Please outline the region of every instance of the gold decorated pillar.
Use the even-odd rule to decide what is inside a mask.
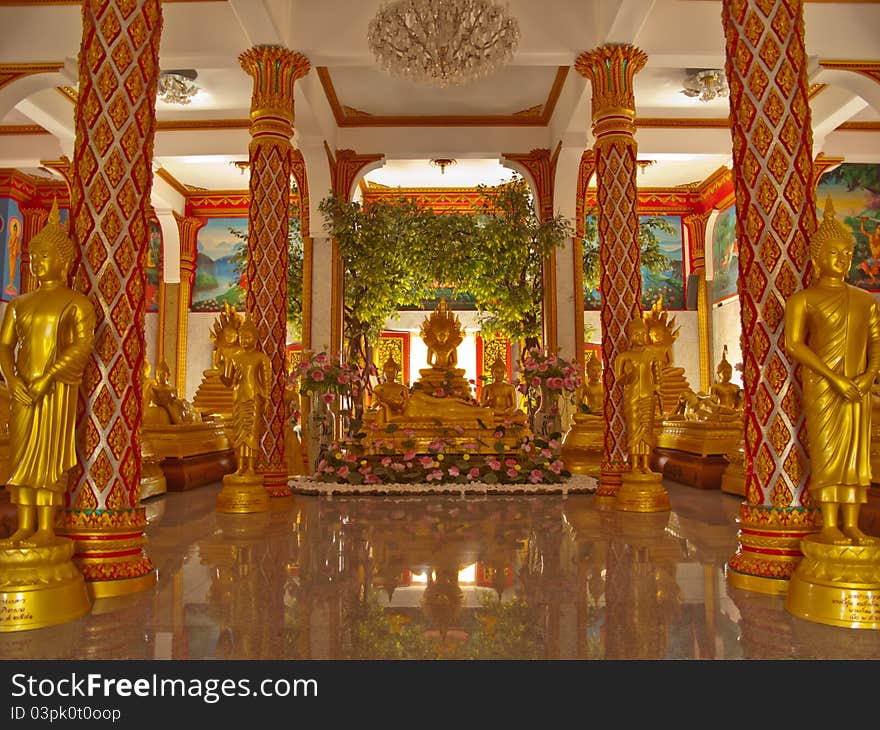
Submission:
[[[205,225],[205,220],[192,216],[181,216],[175,213],[174,216],[179,230],[180,246],[180,280],[178,296],[176,351],[176,389],[181,398],[186,396],[186,362],[188,331],[188,318],[192,288],[196,271],[198,231]]]
[[[601,276],[600,281],[603,360],[609,364],[627,347],[626,325],[641,311],[641,281],[636,177],[635,104],[633,89],[633,76],[645,66],[647,55],[632,45],[606,45],[578,55],[575,68],[592,83],[592,129],[595,140],[593,151],[596,164],[598,224]],[[602,369],[605,392],[603,412],[606,424],[603,461],[597,495],[614,497],[620,485],[622,473],[628,470],[622,384],[617,382],[610,366]]]
[[[736,587],[772,594],[787,592],[791,574],[802,557],[800,540],[816,529],[818,515],[806,491],[809,475],[800,387],[794,364],[784,350],[784,307],[790,296],[808,283],[808,240],[816,225],[815,194],[812,183],[812,141],[802,0],[724,0],[722,14],[726,43],[726,74],[729,82],[734,179],[737,211],[736,234],[740,249],[739,270],[744,378],[746,494],[739,513],[739,548],[728,564],[728,580]]]
[[[61,530],[77,544],[74,557],[95,597],[120,595],[147,588],[156,582],[156,571],[144,548],[145,511],[140,504],[141,457],[139,435],[142,416],[141,379],[144,361],[145,265],[149,234],[147,220],[152,180],[151,163],[155,125],[155,104],[162,16],[159,0],[84,0],[82,8],[82,43],[79,56],[79,93],[75,111],[76,142],[71,185],[72,232],[80,250],[73,287],[87,295],[95,307],[97,322],[94,350],[87,364],[81,388],[83,407],[78,426],[78,466],[67,495]]]
[[[19,206],[22,216],[22,241],[19,265],[20,269],[20,295],[33,291],[36,287],[37,283],[30,269],[30,255],[29,248],[30,240],[41,230],[48,220],[49,211],[37,204]]]
[[[700,375],[700,390],[707,394],[712,383],[712,373],[710,345],[710,311],[706,278],[705,261],[705,243],[707,223],[712,210],[685,216],[683,220],[688,232],[691,272],[697,276],[697,298],[698,332]]]
[[[301,54],[278,46],[256,46],[238,56],[241,66],[253,78],[249,155],[250,167],[246,312],[258,328],[258,348],[269,357],[273,373],[269,403],[283,404],[287,380],[286,361],[288,243],[294,112],[294,83],[310,70],[309,60]],[[259,464],[270,497],[290,497],[284,448],[286,415],[283,407],[266,409]]]

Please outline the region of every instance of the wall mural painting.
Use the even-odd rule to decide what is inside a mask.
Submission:
[[[731,206],[719,214],[716,219],[712,235],[713,277],[711,287],[711,298],[714,303],[737,294],[739,270],[738,257],[738,243],[736,239],[736,215],[735,206]]]
[[[150,219],[148,223],[149,237],[149,243],[147,251],[146,274],[146,313],[159,312],[159,287],[162,263],[162,230],[157,220]]]
[[[9,301],[19,294],[20,279],[19,262],[22,249],[22,235],[23,231],[22,218],[19,207],[18,202],[12,199],[0,200],[0,241],[2,245],[0,267],[0,282],[2,282],[2,293],[0,293],[0,300]]]
[[[664,309],[673,310],[682,310],[686,308],[683,250],[683,232],[681,216],[675,215],[639,215],[644,240],[645,227],[649,228],[656,242],[655,251],[665,257],[667,264],[661,271],[653,272],[642,265],[642,309],[649,310],[658,298],[662,296]],[[592,286],[585,280],[584,305],[585,310],[599,310],[601,305],[601,296],[597,286]],[[595,222],[592,226],[588,223],[586,230],[595,230]],[[661,225],[652,225],[651,221],[662,221]]]
[[[244,265],[246,250],[247,218],[209,218],[206,224],[198,231],[196,271],[192,291],[190,310],[207,312],[222,311],[226,302],[235,307],[238,311],[243,311],[245,298]]]
[[[827,197],[831,196],[837,219],[849,227],[854,235],[855,244],[849,281],[852,285],[880,293],[880,164],[868,164],[845,163],[827,173],[820,179],[817,196],[818,218],[821,221]]]

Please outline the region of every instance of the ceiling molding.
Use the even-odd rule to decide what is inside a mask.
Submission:
[[[30,75],[46,73],[58,73],[64,66],[64,61],[59,62],[30,63],[16,64],[0,64],[0,89],[22,78]]]
[[[638,117],[634,120],[636,128],[701,128],[710,129],[729,128],[729,120],[726,118],[696,118],[660,117],[652,118],[646,117],[642,118]]]
[[[872,80],[880,84],[880,61],[872,60],[842,60],[820,59],[819,64],[822,68],[833,70],[841,70],[850,71],[856,73]]]
[[[836,128],[835,131],[848,131],[871,132],[880,132],[880,121],[849,121],[843,123]]]
[[[184,131],[218,129],[249,129],[251,125],[250,119],[214,119],[212,120],[177,120],[157,121],[157,131]]]
[[[329,69],[325,66],[318,66],[316,71],[338,127],[443,127],[458,126],[462,127],[475,126],[546,126],[551,119],[569,71],[570,66],[559,66],[546,99],[542,104],[507,115],[452,115],[448,116],[414,115],[374,115],[342,104],[334,87]]]
[[[41,126],[36,124],[23,124],[21,125],[0,125],[0,135],[5,136],[40,135],[47,135],[51,133]]]

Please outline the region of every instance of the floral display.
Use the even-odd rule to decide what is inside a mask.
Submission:
[[[362,374],[358,368],[348,363],[340,362],[339,358],[322,351],[299,363],[291,376],[291,380],[299,383],[300,392],[305,395],[321,394],[323,400],[328,403],[333,401],[336,395],[343,395],[350,396],[355,394],[361,386]]]
[[[523,360],[519,388],[522,393],[527,395],[531,389],[539,389],[543,388],[556,393],[574,393],[582,383],[581,368],[577,364],[569,362],[555,355],[550,354],[540,348],[531,348]]]

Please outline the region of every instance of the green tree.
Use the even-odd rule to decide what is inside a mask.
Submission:
[[[654,215],[652,216],[639,216],[639,231],[640,265],[657,275],[671,267],[671,259],[662,252],[657,232],[674,234],[675,230],[663,216]],[[599,239],[596,212],[593,210],[586,213],[583,244],[583,269],[584,289],[589,292],[599,288],[600,274]]]
[[[542,330],[542,306],[544,286],[544,263],[555,247],[562,246],[566,238],[573,235],[573,226],[569,220],[560,215],[543,222],[539,219],[529,187],[522,177],[516,176],[509,181],[495,187],[479,186],[482,199],[475,244],[469,252],[469,266],[460,271],[461,287],[474,295],[484,332],[501,334],[515,341],[523,341],[525,351],[539,344]]]

